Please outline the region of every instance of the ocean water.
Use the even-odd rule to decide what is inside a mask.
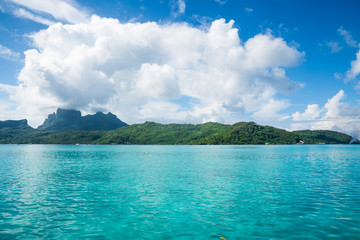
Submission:
[[[0,239],[185,239],[360,239],[360,146],[343,145],[241,146],[76,146],[54,145],[0,145]]]

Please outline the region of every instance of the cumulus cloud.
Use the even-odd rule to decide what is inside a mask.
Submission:
[[[100,110],[113,112],[123,120],[130,123],[152,120],[163,122],[196,122],[217,121],[226,122],[230,119],[241,119],[242,114],[248,113],[257,118],[287,118],[280,112],[290,104],[286,100],[281,98],[281,94],[287,94],[300,85],[288,79],[284,68],[299,65],[303,60],[305,54],[291,47],[282,38],[276,38],[270,34],[259,34],[243,42],[239,37],[237,29],[233,27],[234,21],[227,22],[223,19],[215,20],[207,30],[202,27],[196,28],[184,23],[162,25],[154,22],[142,23],[121,23],[115,19],[93,16],[90,22],[70,25],[58,23],[36,33],[31,36],[35,48],[25,52],[25,64],[18,77],[18,85],[7,90],[11,99],[17,103],[17,111],[23,113],[33,127],[41,123],[46,115],[58,107],[79,109],[86,113],[91,113]],[[0,89],[6,90],[6,86],[2,85]]]
[[[307,106],[307,108],[304,113],[297,112],[292,115],[294,121],[301,121],[314,120],[319,119],[323,110],[321,109],[320,108],[318,104],[311,104]]]
[[[185,13],[186,5],[185,0],[171,0],[170,3],[171,9],[171,13],[172,17],[176,18]]]
[[[17,16],[25,18],[47,25],[51,25],[53,21],[47,17],[50,16],[55,20],[60,21],[64,21],[68,23],[78,23],[85,22],[89,20],[89,14],[84,10],[80,10],[79,6],[73,1],[69,0],[49,0],[45,1],[31,0],[8,0],[18,6],[22,6],[23,8],[16,9],[13,13]],[[41,16],[38,14],[44,14],[48,16]]]
[[[345,98],[345,94],[343,90],[340,90],[337,94],[330,99],[328,99],[327,103],[322,107],[316,104],[312,104],[308,106],[304,113],[297,112],[292,115],[293,120],[298,123],[294,123],[290,126],[292,130],[307,129],[318,129],[333,130],[345,132],[354,136],[359,139],[360,135],[360,108],[356,106],[352,106],[344,101]]]

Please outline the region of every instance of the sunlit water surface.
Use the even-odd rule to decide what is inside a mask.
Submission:
[[[360,146],[321,146],[317,145],[299,146],[73,146],[51,145],[0,145],[0,239],[218,239],[222,238],[230,239],[360,239]]]

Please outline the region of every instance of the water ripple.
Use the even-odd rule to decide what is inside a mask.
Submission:
[[[0,201],[0,239],[218,239],[222,237],[232,239],[360,239],[360,179],[357,175],[360,171],[358,148],[353,146],[172,146],[54,146],[30,145],[18,146],[0,145]]]

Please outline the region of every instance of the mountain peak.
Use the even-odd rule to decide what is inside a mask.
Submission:
[[[58,108],[56,113],[49,114],[48,118],[44,122],[38,129],[41,130],[53,131],[57,132],[69,130],[111,130],[119,128],[128,125],[119,119],[114,114],[110,113],[106,114],[99,112],[93,115],[87,115],[82,117],[80,111],[72,109],[64,109]]]

